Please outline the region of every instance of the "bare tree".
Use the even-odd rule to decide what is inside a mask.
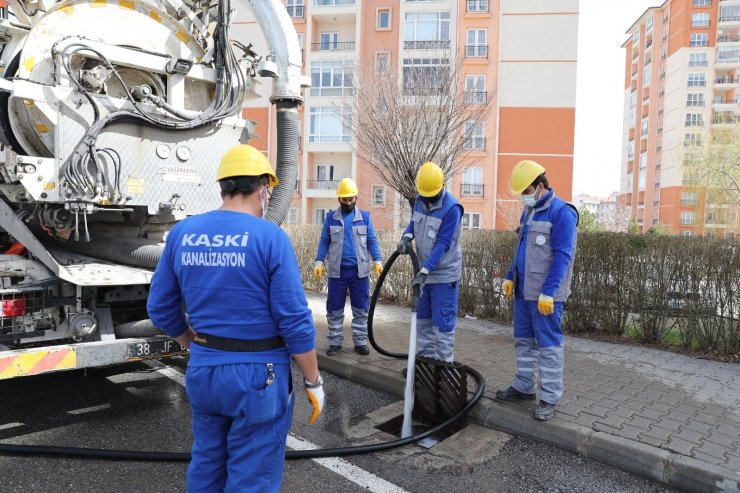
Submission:
[[[519,225],[523,209],[523,204],[521,200],[511,195],[499,197],[496,201],[497,217],[505,224],[507,229],[515,230]]]
[[[492,110],[494,96],[483,87],[466,87],[461,55],[450,59],[449,54],[430,52],[424,58],[425,63],[398,70],[388,66],[375,67],[373,62],[363,61],[355,67],[354,97],[337,104],[342,119],[353,137],[353,149],[358,158],[368,163],[388,186],[398,192],[412,205],[416,196],[415,177],[419,166],[428,160],[440,165],[448,180],[462,169],[462,161],[470,151],[485,146],[485,136],[479,133]]]
[[[702,154],[695,159],[689,159],[686,163],[686,170],[692,174],[699,187],[708,189],[715,202],[731,204],[735,206],[740,206],[740,122],[736,122],[733,126],[726,128],[716,128],[711,131],[702,150]]]

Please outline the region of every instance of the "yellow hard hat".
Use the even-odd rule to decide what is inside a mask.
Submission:
[[[419,194],[424,197],[435,197],[440,191],[444,184],[444,174],[440,167],[432,162],[425,162],[418,170],[416,178],[416,187]]]
[[[359,191],[357,186],[353,180],[349,178],[343,178],[340,182],[337,188],[336,193],[337,197],[340,198],[353,197],[358,195]]]
[[[519,195],[531,185],[536,179],[538,177],[545,172],[545,168],[533,160],[522,160],[517,163],[512,170],[511,179],[511,190],[515,195]]]
[[[269,176],[269,187],[275,187],[279,182],[271,165],[266,156],[261,152],[252,146],[244,144],[240,144],[227,151],[222,158],[217,173],[216,181],[218,181],[228,178],[243,176],[260,176],[265,174]]]

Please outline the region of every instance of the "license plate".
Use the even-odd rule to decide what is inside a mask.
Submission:
[[[128,344],[128,359],[143,359],[157,356],[184,353],[185,349],[180,344],[173,340],[167,339],[162,340],[146,341]]]

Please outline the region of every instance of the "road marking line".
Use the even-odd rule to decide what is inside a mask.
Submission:
[[[112,404],[107,403],[96,406],[67,411],[68,414],[77,415],[93,412],[110,408]]]
[[[13,428],[21,426],[24,426],[24,423],[16,422],[12,422],[14,423],[9,423],[0,425],[0,430],[4,430]]]
[[[327,458],[311,459],[326,468],[373,493],[407,493],[407,491],[383,479],[340,458],[333,457]],[[289,434],[287,438],[287,445],[290,449],[297,450],[311,450],[320,448],[320,447],[302,438]]]
[[[157,361],[144,361],[143,363],[153,369],[158,373],[174,381],[184,387],[185,385],[185,375],[182,373]]]
[[[330,458],[311,459],[314,461],[333,472],[366,489],[372,493],[408,493],[407,491],[381,478],[342,459],[334,457]],[[183,386],[185,386],[184,375],[181,373],[156,361],[144,361],[146,365]],[[287,445],[290,449],[297,450],[309,450],[321,448],[319,446],[290,433],[287,438]]]

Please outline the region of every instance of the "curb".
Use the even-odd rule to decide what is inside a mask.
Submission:
[[[469,414],[469,419],[475,424],[496,430],[529,438],[567,450],[597,461],[688,492],[709,493],[740,493],[740,472],[717,466],[692,458],[684,456],[653,446],[557,419],[544,423],[536,422],[531,416],[530,408],[519,404],[498,402],[485,395]],[[404,392],[404,381],[399,372],[387,369],[372,362],[360,362],[353,356],[339,354],[330,358],[323,354],[317,354],[321,369],[358,383],[402,397]]]

